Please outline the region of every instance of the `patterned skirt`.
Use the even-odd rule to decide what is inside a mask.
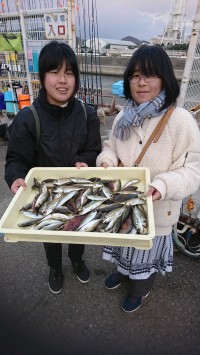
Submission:
[[[153,247],[149,250],[139,250],[132,247],[105,246],[103,250],[103,259],[107,260],[116,264],[117,264],[117,270],[124,275],[130,276],[128,277],[133,280],[146,279],[151,276],[152,273],[159,272],[163,275],[167,272],[171,272],[173,263],[173,247],[172,234],[165,236],[158,236],[153,239]]]

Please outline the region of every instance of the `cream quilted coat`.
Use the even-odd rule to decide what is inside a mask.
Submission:
[[[154,202],[154,216],[157,236],[162,236],[170,233],[173,225],[176,223],[179,217],[182,200],[186,197],[198,190],[200,183],[200,132],[195,120],[189,112],[183,108],[177,107],[173,112],[167,123],[161,136],[157,143],[152,143],[141,160],[140,165],[150,169],[151,179],[151,186],[153,186],[160,192],[162,196],[160,200]],[[131,127],[131,132],[130,139],[123,142],[113,136],[113,130],[117,122],[123,114],[123,109],[116,117],[108,140],[104,142],[102,151],[97,158],[97,166],[100,166],[102,162],[106,162],[109,167],[118,166],[119,159],[125,166],[133,166],[137,158],[146,142],[161,118],[162,115],[149,119],[145,119],[142,127]]]

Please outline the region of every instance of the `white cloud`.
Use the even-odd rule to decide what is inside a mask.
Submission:
[[[169,17],[169,13],[159,14],[160,13],[155,13],[143,12],[139,11],[138,14],[144,18],[148,19],[149,18],[153,24],[156,24],[156,22],[161,21],[159,22],[167,23]]]

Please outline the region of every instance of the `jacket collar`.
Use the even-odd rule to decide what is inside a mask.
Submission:
[[[44,110],[48,112],[52,115],[54,116],[63,115],[67,113],[67,112],[71,112],[72,109],[74,105],[75,99],[75,97],[70,98],[66,107],[63,107],[51,104],[47,101],[46,91],[42,88],[39,92],[38,100],[41,106]]]

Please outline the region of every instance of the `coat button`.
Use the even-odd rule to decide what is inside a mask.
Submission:
[[[139,144],[142,144],[142,141],[140,139]]]

